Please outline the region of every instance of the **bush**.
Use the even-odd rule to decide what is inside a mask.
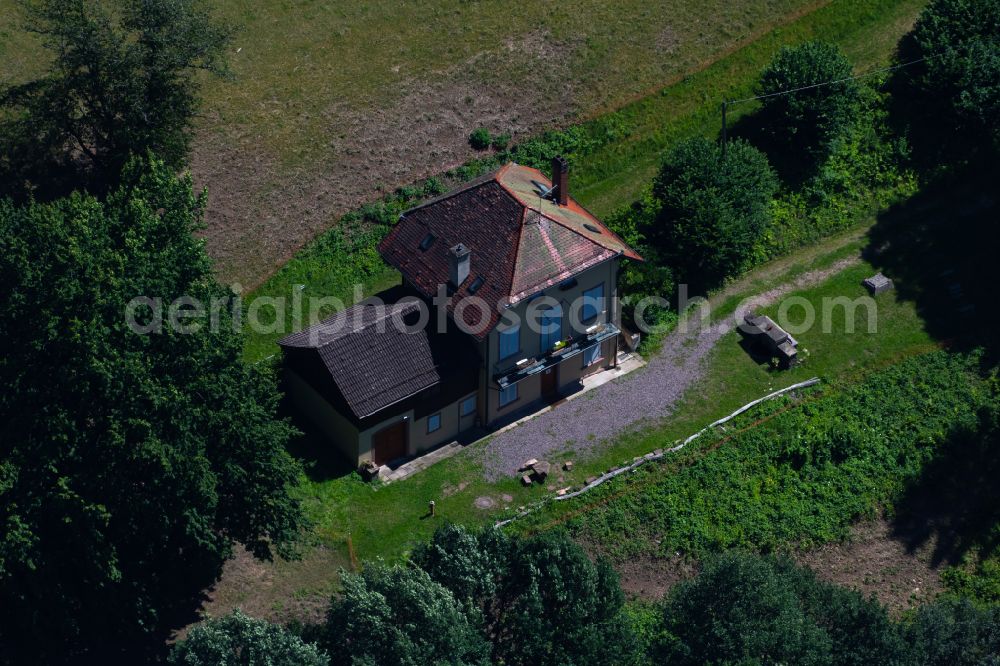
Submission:
[[[472,148],[479,151],[485,150],[489,148],[492,141],[492,136],[488,129],[484,127],[481,127],[474,130],[469,137],[469,143]]]
[[[739,140],[730,142],[725,159],[719,146],[702,136],[681,143],[667,156],[654,183],[653,193],[660,207],[653,224],[642,230],[649,242],[675,271],[677,283],[687,282],[697,289],[706,288],[740,272],[748,265],[754,248],[769,224],[772,199],[778,188],[778,181],[764,154],[747,143]]]
[[[788,94],[775,94],[851,77],[852,70],[851,64],[835,45],[819,42],[809,42],[796,47],[784,47],[761,75],[758,94],[771,96],[762,100],[765,124],[770,143],[780,161],[814,167],[828,155],[835,140],[842,136],[855,120],[858,112],[859,88],[854,80],[811,88]]]
[[[185,639],[177,643],[172,649],[168,662],[172,666],[327,666],[329,661],[325,654],[314,645],[307,643],[278,625],[246,616],[237,609],[233,614],[219,619],[212,619],[194,628]]]
[[[966,600],[946,599],[919,608],[912,621],[906,625],[904,636],[907,642],[912,648],[911,664],[923,666],[973,666],[997,664],[1000,653],[1000,607],[992,606],[979,609]]]
[[[507,149],[510,144],[512,138],[510,133],[502,133],[492,138],[492,146],[494,150],[503,151]]]

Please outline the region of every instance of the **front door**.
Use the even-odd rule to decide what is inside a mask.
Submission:
[[[383,429],[374,434],[372,438],[372,459],[375,464],[381,465],[395,459],[403,457],[406,453],[407,421],[404,420]]]
[[[558,365],[545,369],[541,376],[541,394],[544,399],[552,399],[556,397],[558,393]]]

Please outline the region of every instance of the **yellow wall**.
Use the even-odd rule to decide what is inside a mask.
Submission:
[[[583,334],[587,327],[596,323],[619,322],[619,315],[614,309],[617,303],[616,280],[618,260],[614,259],[594,267],[576,276],[577,285],[565,291],[560,290],[557,285],[545,290],[543,294],[557,300],[562,308],[562,339]],[[504,318],[481,347],[482,358],[488,358],[484,380],[481,384],[481,390],[486,396],[482,409],[484,422],[490,423],[524,407],[541,398],[541,375],[532,376],[518,383],[518,399],[505,407],[499,407],[499,390],[492,378],[498,372],[513,368],[519,359],[537,357],[545,351],[541,349],[541,334],[530,329],[527,314],[531,304],[522,302],[510,309],[520,320],[520,352],[505,359],[499,360],[499,332],[505,328]],[[563,390],[591,372],[614,365],[617,341],[613,338],[602,342],[602,360],[587,368],[583,368],[583,354],[576,355],[559,364],[558,386]],[[604,307],[595,320],[573,328],[570,313],[571,304],[582,297],[584,292],[602,283],[604,287]]]
[[[308,418],[328,436],[334,445],[347,459],[360,462],[359,449],[359,434],[354,425],[338,412],[316,391],[293,370],[285,368],[285,384],[289,394],[301,413]]]

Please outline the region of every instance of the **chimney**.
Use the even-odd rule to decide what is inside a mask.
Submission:
[[[470,272],[470,260],[471,252],[463,243],[459,243],[449,249],[449,280],[453,287],[458,288],[467,278]]]
[[[558,205],[563,206],[568,205],[568,171],[569,167],[568,162],[564,157],[558,156],[552,159],[552,182],[554,190],[554,200]]]

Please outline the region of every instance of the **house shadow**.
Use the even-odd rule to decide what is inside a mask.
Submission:
[[[298,434],[292,437],[286,448],[292,456],[302,461],[307,478],[315,482],[324,481],[351,475],[356,469],[330,440],[329,436],[292,405],[285,392],[279,412],[281,416],[288,418],[292,425],[298,430]]]

